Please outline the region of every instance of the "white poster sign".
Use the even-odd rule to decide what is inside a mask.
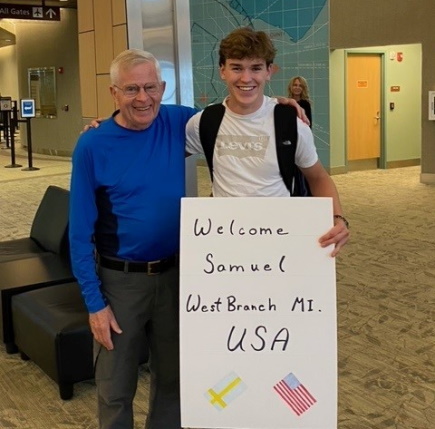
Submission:
[[[337,429],[337,357],[335,260],[330,255],[332,248],[322,249],[317,240],[333,226],[332,200],[328,198],[184,198],[182,202],[181,237],[181,281],[180,290],[182,427],[189,428],[297,429]]]

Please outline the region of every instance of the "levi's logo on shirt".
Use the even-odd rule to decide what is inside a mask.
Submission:
[[[231,155],[239,158],[254,157],[264,159],[267,147],[268,147],[270,138],[269,136],[249,136],[245,135],[243,136],[219,135],[216,140],[215,148],[218,156]]]

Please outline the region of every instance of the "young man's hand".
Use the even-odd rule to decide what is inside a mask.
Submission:
[[[350,233],[347,225],[341,219],[335,222],[334,227],[329,230],[326,234],[320,237],[319,242],[322,247],[326,247],[334,243],[334,249],[331,254],[332,258],[333,257],[337,256],[342,247],[346,244],[350,237]]]
[[[96,118],[98,119],[93,119],[90,123],[90,124],[84,126],[82,133],[87,131],[92,128],[98,128],[100,124],[104,119],[105,118]]]

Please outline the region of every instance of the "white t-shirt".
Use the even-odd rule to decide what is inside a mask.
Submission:
[[[229,108],[224,100],[226,110],[217,135],[213,159],[213,195],[217,197],[278,197],[289,196],[289,192],[282,179],[278,165],[275,139],[274,120],[274,108],[277,103],[276,99],[265,96],[262,105],[256,112],[246,115],[235,114]],[[311,167],[317,162],[318,158],[311,129],[298,118],[297,122],[298,132],[298,139],[295,160],[296,165],[303,168]],[[202,111],[190,118],[186,128],[186,151],[191,154],[204,154],[199,136],[199,124]]]

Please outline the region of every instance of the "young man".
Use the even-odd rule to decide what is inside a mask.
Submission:
[[[289,197],[289,192],[283,180],[279,170],[275,145],[274,114],[276,100],[264,95],[264,89],[272,74],[272,65],[276,52],[271,40],[266,33],[246,27],[235,30],[221,41],[219,54],[220,75],[227,85],[229,94],[223,102],[226,110],[217,135],[213,158],[213,196],[218,197]],[[333,197],[334,227],[319,239],[321,245],[325,247],[334,243],[335,247],[332,256],[336,255],[349,238],[348,224],[343,215],[337,190],[333,181],[319,161],[310,128],[299,119],[297,119],[298,138],[295,162],[307,179],[313,196],[324,197]],[[202,111],[189,120],[186,130],[187,141],[186,150],[189,154],[203,153],[199,132],[199,125]]]
[[[100,126],[81,135],[74,151],[70,201],[70,242],[72,266],[89,312],[89,320],[95,343],[95,378],[97,386],[99,423],[101,429],[133,429],[133,404],[137,383],[140,351],[145,347],[145,332],[150,354],[149,366],[151,374],[150,403],[146,429],[180,429],[178,323],[179,270],[178,266],[180,199],[184,194],[185,142],[185,127],[188,119],[197,111],[189,107],[160,105],[166,84],[161,79],[159,63],[150,53],[138,50],[123,51],[112,63],[110,90],[119,110],[112,118],[103,122]]]

